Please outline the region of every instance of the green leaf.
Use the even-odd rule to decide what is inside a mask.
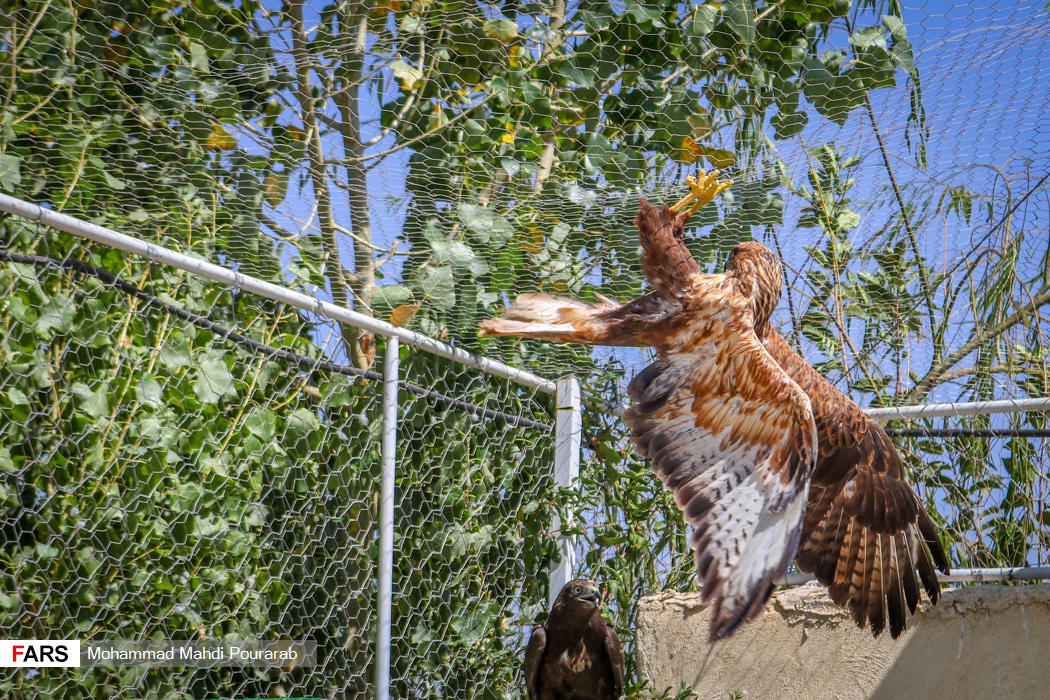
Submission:
[[[10,192],[14,192],[21,182],[21,172],[20,170],[21,160],[18,156],[11,153],[0,154],[0,188]]]
[[[141,207],[137,207],[128,214],[128,220],[133,223],[145,223],[149,221],[149,213]]]
[[[173,489],[169,492],[169,506],[173,511],[180,512],[187,511],[194,512],[199,510],[199,505],[203,495],[203,487],[199,484],[194,482],[190,482],[181,485]]]
[[[809,57],[804,61],[801,82],[804,94],[819,111],[825,104],[828,93],[834,85],[834,77],[820,59],[813,57]]]
[[[0,471],[8,473],[15,473],[18,471],[18,467],[12,458],[10,448],[6,446],[0,446]]]
[[[685,30],[688,36],[695,39],[706,37],[713,29],[715,17],[717,16],[717,10],[712,4],[705,4],[697,6],[694,4],[691,21]]]
[[[68,296],[60,293],[50,298],[44,306],[40,315],[37,319],[35,326],[38,334],[41,338],[48,339],[52,338],[55,333],[66,333],[71,329],[76,313],[76,307]]]
[[[403,92],[410,92],[415,89],[423,78],[423,74],[420,69],[407,63],[400,58],[391,63],[389,68],[401,85]]]
[[[295,411],[292,415],[287,418],[286,425],[286,434],[293,439],[304,439],[320,427],[320,422],[315,413],[305,408],[302,408]]]
[[[505,157],[500,159],[500,165],[507,174],[508,177],[512,178],[523,168],[521,163],[512,158]]]
[[[771,123],[775,130],[775,135],[776,139],[780,140],[789,138],[801,132],[808,123],[808,114],[804,112],[788,113],[780,112],[772,118]]]
[[[755,42],[756,28],[752,5],[748,0],[726,0],[722,6],[722,11],[730,28],[741,40],[746,46],[750,46]]]
[[[895,42],[891,50],[891,54],[898,65],[909,74],[914,77],[918,75],[914,60],[913,52],[910,42],[904,41],[899,42]]]
[[[416,627],[412,632],[410,638],[412,643],[417,647],[427,648],[431,642],[435,639],[434,633],[428,628],[424,622],[420,621]]]
[[[5,388],[5,397],[9,405],[14,406],[29,405],[29,400],[26,394],[17,387],[12,386],[12,387]]]
[[[828,91],[826,100],[823,106],[816,107],[822,114],[840,126],[844,125],[851,111],[863,103],[866,91],[862,80],[852,72],[838,77],[835,81],[834,87]]]
[[[548,247],[553,246],[558,247],[564,244],[571,231],[571,227],[563,222],[555,225],[547,238],[547,243]]]
[[[897,64],[913,77],[917,75],[911,42],[908,38],[907,29],[901,18],[891,15],[884,15],[882,19],[883,26],[889,31],[893,40],[891,55]]]
[[[275,433],[276,417],[272,411],[259,407],[254,407],[243,424],[250,434],[254,435],[264,441],[268,442],[273,439]]]
[[[447,311],[454,307],[456,302],[455,283],[452,269],[448,267],[439,267],[431,266],[424,269],[419,281],[420,293],[432,308],[441,311]]]
[[[485,35],[502,43],[508,43],[513,40],[518,36],[518,26],[513,20],[507,19],[499,19],[495,20],[489,20],[484,23],[483,28]]]
[[[798,111],[800,103],[801,92],[799,83],[795,82],[778,82],[775,91],[777,108],[781,112],[792,113]]]
[[[60,550],[55,547],[41,543],[36,546],[36,557],[41,562],[47,562],[60,556]]]
[[[163,388],[159,382],[152,376],[148,375],[143,375],[139,379],[136,389],[136,397],[139,402],[143,404],[158,407],[162,405],[163,399]]]
[[[858,212],[850,210],[847,210],[839,212],[837,222],[838,225],[841,230],[846,231],[854,229],[860,224],[861,218]]]
[[[635,21],[641,24],[647,24],[651,23],[655,28],[661,28],[665,25],[661,22],[662,12],[661,7],[635,0],[625,0],[625,5],[626,13],[635,19]]]
[[[108,386],[104,385],[93,391],[86,384],[79,382],[75,382],[71,388],[72,393],[80,399],[79,404],[80,408],[90,417],[96,419],[109,415]]]
[[[859,49],[877,46],[886,49],[887,44],[883,27],[879,26],[871,26],[857,31],[849,37],[849,43]]]
[[[897,63],[884,49],[875,48],[870,50],[865,50],[858,53],[858,57],[853,70],[846,75],[851,76],[868,90],[896,86],[895,75]],[[838,81],[845,80],[841,76]]]
[[[209,62],[206,47],[195,41],[191,41],[189,45],[189,61],[191,68],[199,72],[207,73],[209,69]]]
[[[557,73],[562,76],[572,85],[588,88],[593,86],[599,75],[598,61],[591,54],[577,54],[566,60],[557,61],[553,65]]]
[[[477,257],[472,249],[460,241],[450,240],[443,241],[431,241],[430,245],[437,263],[442,264],[449,264],[455,267],[470,267]]]
[[[210,353],[198,367],[193,387],[198,400],[205,404],[214,404],[225,398],[232,398],[236,396],[234,378],[221,354],[222,353]]]
[[[805,48],[795,45],[784,46],[780,53],[780,58],[784,67],[776,72],[786,80],[795,75],[799,70],[803,64],[807,55]]]
[[[374,310],[382,315],[387,316],[396,308],[404,304],[413,298],[413,294],[411,289],[404,285],[396,284],[379,287],[374,291],[371,301],[371,304]]]
[[[598,200],[598,195],[594,190],[582,187],[577,181],[562,184],[560,190],[561,195],[574,205],[589,208],[595,205]]]
[[[184,367],[188,367],[192,362],[189,345],[185,336],[181,333],[174,333],[161,348],[159,354],[162,364],[168,369],[173,370]]]
[[[98,168],[107,187],[114,191],[121,191],[126,189],[126,183],[112,174],[113,165],[107,163],[100,158],[92,155],[88,160],[93,165]]]
[[[599,133],[592,133],[589,137],[585,153],[585,167],[592,173],[597,175],[602,174],[605,169],[612,163],[614,158],[617,153],[612,143]]]
[[[466,227],[483,241],[489,244],[494,248],[502,247],[513,234],[515,230],[512,224],[506,219],[491,209],[467,203],[459,204],[458,212],[460,220]]]
[[[272,170],[266,174],[263,184],[263,193],[266,200],[271,206],[276,207],[280,205],[285,199],[288,187],[290,171],[286,169],[279,171]]]
[[[908,40],[907,28],[905,24],[899,17],[892,15],[885,15],[881,17],[883,25],[890,33],[895,42]]]
[[[426,28],[424,23],[417,17],[407,13],[401,20],[399,24],[399,31],[403,34],[424,34]]]
[[[487,615],[480,611],[472,611],[461,617],[454,618],[451,623],[452,629],[457,633],[464,644],[471,645],[475,644],[481,640],[488,625],[489,619]]]

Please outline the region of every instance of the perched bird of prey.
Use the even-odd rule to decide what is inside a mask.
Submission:
[[[483,321],[481,334],[614,346],[652,346],[658,358],[631,381],[628,390],[635,404],[623,414],[637,450],[646,457],[694,529],[692,539],[704,603],[713,602],[710,640],[728,637],[743,623],[757,616],[792,560],[828,588],[833,601],[848,608],[857,624],[879,635],[887,624],[895,639],[918,604],[920,582],[933,603],[939,598],[937,568],[948,574],[948,563],[933,523],[904,478],[898,454],[884,430],[813,369],[784,340],[769,322],[784,284],[782,262],[758,242],[739,243],[731,252],[723,274],[705,274],[684,245],[683,232],[687,218],[732,183],[717,181],[717,172],[699,179],[689,178],[690,194],[673,207],[655,207],[642,200],[637,220],[641,245],[641,265],[652,289],[646,295],[622,305],[606,300],[596,304],[539,294],[522,294],[502,317]]]
[[[557,597],[546,622],[534,628],[526,651],[524,665],[527,692],[530,700],[618,700],[623,692],[625,665],[623,653],[615,629],[600,615],[601,597],[596,583],[585,579],[576,579],[565,585]]]

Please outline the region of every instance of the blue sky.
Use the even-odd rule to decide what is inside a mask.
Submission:
[[[1004,213],[1008,185],[1015,199],[1050,170],[1050,130],[1046,113],[1050,98],[1050,24],[1042,2],[1010,3],[976,0],[965,4],[940,2],[904,3],[904,14],[922,80],[930,134],[928,145],[929,169],[920,171],[905,139],[910,105],[902,74],[895,89],[878,91],[873,96],[875,112],[897,177],[908,196],[942,191],[949,186],[964,186]],[[866,241],[887,222],[894,209],[885,205],[888,178],[866,112],[857,108],[842,128],[816,116],[799,138],[777,144],[777,152],[796,181],[804,182],[808,161],[801,146],[833,141],[848,154],[862,155],[863,161],[852,175],[858,183],[852,195],[863,218],[854,238]],[[404,182],[410,150],[388,155],[368,176],[374,241],[381,247],[387,247],[400,233],[406,209]],[[959,263],[959,254],[988,233],[987,227],[969,226],[949,216],[920,230],[920,244],[928,260],[943,272]],[[779,231],[788,268],[803,273],[809,260],[802,247],[819,242],[819,232],[795,228],[800,202],[786,193],[788,205],[784,224]],[[1047,236],[1050,209],[1044,191],[1030,198],[1017,213],[1013,224]],[[294,186],[274,217],[294,231],[310,212],[310,188],[297,194]],[[365,139],[377,134],[378,97],[370,93],[364,117]],[[349,228],[348,204],[342,190],[332,188],[338,223]],[[1038,264],[1031,246],[1020,268],[1033,275]],[[797,304],[808,292],[799,278],[789,278]],[[957,336],[962,339],[969,327],[965,318],[959,318]],[[379,284],[395,282],[397,265],[388,265],[383,271],[394,275]],[[394,144],[390,136],[371,150],[382,152]],[[777,318],[785,327],[792,323],[785,306]],[[921,366],[924,350],[916,346],[912,361]],[[346,259],[352,259],[348,237],[342,237]],[[340,152],[335,141],[325,144],[331,154]],[[642,358],[623,355],[630,366]]]
[[[927,170],[918,169],[905,137],[910,105],[902,74],[897,88],[873,94],[874,111],[894,170],[908,198],[942,192],[948,187],[965,186],[998,214],[1005,213],[1008,187],[1015,200],[1050,171],[1050,22],[1041,2],[1006,3],[989,0],[973,0],[967,3],[904,2],[904,16],[922,79],[929,131]],[[866,112],[858,108],[841,128],[816,116],[799,138],[777,144],[777,152],[795,180],[804,183],[808,164],[802,147],[833,141],[849,155],[862,155],[862,164],[855,169],[854,204],[864,217],[854,235],[856,242],[868,240],[885,225],[895,210],[887,190],[887,173]],[[404,188],[409,150],[386,157],[368,176],[374,241],[385,247],[400,233],[406,207]],[[921,251],[940,273],[953,269],[973,243],[990,234],[987,226],[965,224],[956,217],[940,217],[919,229]],[[810,262],[802,246],[820,243],[820,232],[797,228],[800,202],[786,193],[785,223],[779,231],[788,268],[796,273],[788,277],[796,302],[804,301],[808,290],[799,276]],[[1031,233],[1019,266],[1024,276],[1037,273],[1040,242],[1050,241],[1050,199],[1045,185],[1020,208],[1012,224]],[[292,192],[275,217],[294,231],[311,210],[308,186],[299,194]],[[597,354],[616,357],[626,365],[628,378],[647,361],[645,352],[599,349]],[[914,338],[909,371],[921,374],[929,364],[929,341]],[[956,320],[948,345],[959,346],[973,325],[964,308]],[[365,138],[375,135],[379,100],[372,94],[365,116]],[[340,190],[333,189],[337,221],[349,228],[348,205]],[[974,498],[989,506],[1000,502],[1002,489],[985,490]],[[955,386],[934,390],[931,401],[954,400],[959,392]],[[996,440],[989,445],[996,464],[1008,453],[1006,441]],[[996,394],[1000,397],[1017,395],[1017,388],[1004,379]],[[777,319],[786,331],[792,323],[784,303]],[[1045,551],[1032,549],[1031,560],[1045,561]],[[394,144],[390,137],[373,150],[385,150]],[[351,260],[349,240],[343,237],[344,255]],[[947,512],[943,492],[933,498]],[[336,143],[328,143],[329,152],[340,152]],[[988,244],[995,245],[1000,237],[993,232]]]

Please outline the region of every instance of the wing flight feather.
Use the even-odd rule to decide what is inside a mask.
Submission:
[[[711,640],[725,637],[761,612],[773,588],[773,582],[784,573],[798,546],[810,472],[817,454],[817,439],[809,399],[764,350],[753,333],[737,333],[719,324],[720,305],[712,302],[707,315],[711,327],[704,327],[705,310],[692,310],[690,336],[705,341],[691,346],[668,342],[657,361],[633,379],[628,391],[636,403],[623,417],[641,454],[650,458],[654,470],[674,496],[687,521],[696,528],[690,542],[694,547],[704,602],[714,601]],[[718,295],[697,294],[708,300]]]
[[[546,645],[546,629],[541,625],[535,625],[526,649],[524,667],[527,692],[530,700],[539,700],[539,674]]]
[[[623,691],[625,671],[625,662],[623,653],[618,636],[614,628],[609,623],[605,622],[604,635],[604,645],[613,677],[613,696],[619,698]]]
[[[820,461],[814,474],[813,497],[807,509],[803,542],[797,559],[801,570],[812,571],[828,588],[835,603],[849,607],[858,626],[869,625],[876,636],[885,629],[888,620],[891,636],[895,638],[905,629],[908,614],[914,612],[918,603],[920,581],[932,603],[940,597],[936,569],[947,573],[948,562],[931,520],[906,482],[900,476],[899,459],[884,431],[872,422],[868,434],[860,444],[860,456],[842,479],[828,483],[822,479]],[[866,447],[873,441],[886,441],[880,448]],[[879,585],[867,584],[877,576]]]

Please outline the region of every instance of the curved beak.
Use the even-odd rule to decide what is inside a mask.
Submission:
[[[597,589],[588,589],[578,596],[579,599],[589,602],[597,608],[601,608],[602,601],[600,593]]]

